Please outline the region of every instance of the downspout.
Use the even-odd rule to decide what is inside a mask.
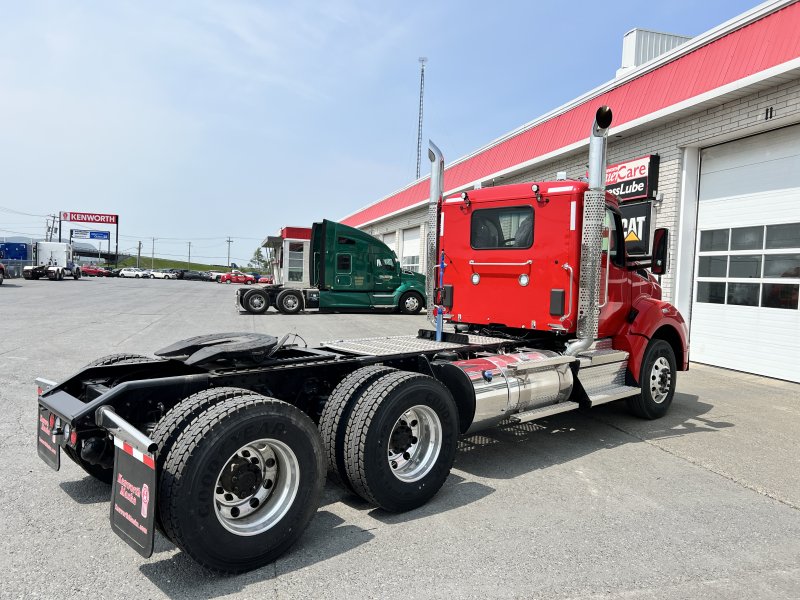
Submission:
[[[443,194],[444,160],[442,153],[434,143],[429,140],[428,156],[431,163],[430,190],[428,209],[428,220],[426,246],[426,281],[425,285],[427,316],[429,322],[435,325],[436,321],[434,315],[435,297],[436,268],[438,257],[439,216]]]
[[[607,133],[612,121],[612,110],[604,105],[597,110],[590,137],[589,156],[589,189],[585,192],[583,222],[580,256],[580,268],[577,325],[577,339],[571,342],[566,351],[566,355],[575,355],[589,348],[597,337],[600,311],[599,301],[602,249],[602,235],[605,210],[605,196]]]

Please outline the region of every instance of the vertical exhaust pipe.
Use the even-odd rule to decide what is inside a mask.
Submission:
[[[428,220],[426,244],[426,297],[427,317],[429,322],[436,323],[434,316],[436,271],[438,256],[439,217],[444,188],[444,158],[442,153],[436,145],[429,140],[428,156],[431,163],[430,190],[428,209]]]
[[[582,235],[577,324],[577,339],[570,344],[566,351],[567,355],[575,355],[591,346],[598,333],[600,307],[599,300],[602,248],[602,235],[605,210],[605,195],[607,134],[613,118],[611,109],[604,105],[597,110],[590,137],[589,156],[589,188],[585,193]]]

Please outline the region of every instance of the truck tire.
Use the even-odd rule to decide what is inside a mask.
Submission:
[[[90,463],[82,459],[78,450],[66,444],[63,448],[67,456],[87,473],[102,482],[107,484],[111,483],[113,475],[113,469],[104,467],[102,465]],[[147,362],[153,360],[148,357],[136,354],[113,354],[95,360],[87,364],[84,368],[88,368],[96,366],[104,366],[116,364],[134,363]]]
[[[292,289],[288,289],[280,292],[277,297],[276,302],[276,306],[279,311],[284,314],[295,314],[301,311],[303,307],[303,298],[301,293],[297,290]]]
[[[411,510],[424,504],[437,493],[449,475],[455,455],[459,424],[457,408],[448,389],[433,377],[416,373],[397,372],[384,375],[372,383],[354,405],[345,436],[345,463],[347,476],[354,490],[364,499],[388,511],[399,512]]]
[[[159,446],[156,457],[156,469],[159,475],[162,471],[164,462],[178,437],[198,416],[210,407],[222,401],[253,394],[248,390],[230,387],[208,389],[191,395],[177,403],[159,420],[149,437]],[[156,512],[156,524],[163,533],[163,527],[160,522],[160,514]]]
[[[423,306],[423,300],[421,295],[418,292],[410,291],[404,293],[401,297],[398,305],[399,309],[402,314],[418,314]]]
[[[249,290],[243,295],[242,304],[247,312],[255,314],[264,314],[269,308],[270,304],[267,294],[260,290]]]
[[[300,536],[317,510],[324,485],[325,467],[322,445],[315,424],[297,408],[285,402],[251,393],[247,395],[221,401],[198,416],[177,439],[165,460],[159,484],[159,507],[161,521],[169,538],[196,561],[208,569],[222,573],[239,573],[263,566],[281,556]]]
[[[76,269],[73,274],[73,278],[78,281],[81,277],[81,273],[80,269]]]
[[[346,376],[334,389],[325,404],[319,423],[319,428],[325,449],[328,466],[328,471],[332,478],[352,492],[354,490],[347,477],[344,454],[344,445],[347,426],[352,414],[352,409],[354,405],[368,387],[377,379],[388,373],[395,372],[395,369],[381,365],[370,365],[359,369]]]
[[[628,408],[637,416],[646,419],[655,419],[664,416],[670,407],[675,392],[677,368],[674,352],[669,343],[660,339],[652,339],[646,348],[640,374],[641,394],[627,398]]]
[[[0,286],[3,283],[5,276],[4,270],[0,269]]]

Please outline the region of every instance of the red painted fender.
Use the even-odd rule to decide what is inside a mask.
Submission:
[[[632,317],[621,332],[613,338],[613,347],[629,352],[629,369],[635,380],[639,382],[641,366],[645,350],[651,339],[656,338],[663,339],[671,345],[675,353],[678,370],[688,370],[689,351],[688,340],[688,329],[682,316],[674,305],[645,295],[634,301],[631,313]]]

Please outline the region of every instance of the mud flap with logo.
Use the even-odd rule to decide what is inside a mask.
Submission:
[[[154,537],[156,493],[156,474],[154,456],[149,453],[143,453],[118,437],[114,437],[115,450],[113,480],[113,492],[110,512],[111,528],[127,543],[145,558],[151,557],[153,551]]]
[[[51,413],[43,407],[39,406],[37,428],[37,452],[40,458],[49,466],[57,472],[60,468],[60,445],[53,440],[53,429],[50,424],[50,417]]]

